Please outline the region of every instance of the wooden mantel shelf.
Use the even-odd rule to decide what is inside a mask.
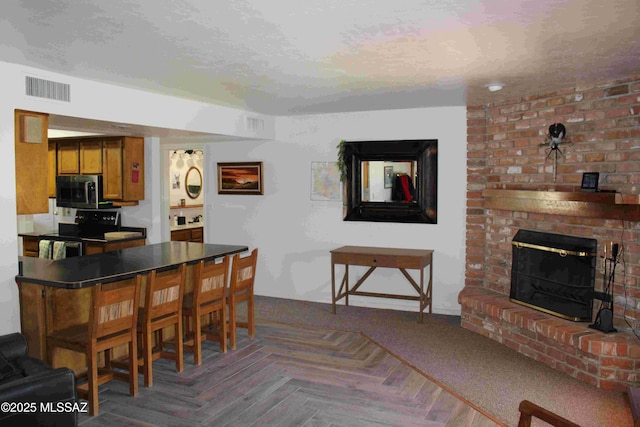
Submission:
[[[485,189],[482,193],[484,200],[484,208],[491,209],[561,215],[592,218],[613,219],[632,221],[640,221],[640,195],[624,195],[616,193],[595,193],[564,191],[549,191],[502,189]]]

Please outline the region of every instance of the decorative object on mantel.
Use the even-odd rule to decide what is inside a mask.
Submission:
[[[263,162],[227,162],[225,163],[217,163],[218,175],[218,194],[234,194],[257,195],[263,195]]]
[[[583,174],[581,186],[581,191],[588,192],[598,192],[599,172],[584,172]]]
[[[560,150],[559,145],[564,139],[566,135],[566,129],[564,125],[560,123],[555,123],[549,126],[549,131],[544,144],[543,145],[549,144],[549,151],[546,157],[548,159],[553,155],[554,159],[553,170],[553,182],[556,182],[557,172],[557,165],[558,153],[564,157],[564,153]]]

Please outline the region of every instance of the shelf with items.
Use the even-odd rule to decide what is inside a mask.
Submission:
[[[592,218],[613,219],[636,221],[640,221],[640,195],[633,194],[625,195],[617,193],[601,192],[550,191],[510,189],[486,189],[481,192],[484,199],[484,208],[503,210]]]

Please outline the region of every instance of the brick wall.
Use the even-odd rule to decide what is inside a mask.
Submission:
[[[510,286],[511,240],[519,228],[596,238],[600,252],[604,243],[613,241],[624,244],[623,261],[616,269],[616,282],[614,286],[616,325],[629,328],[622,320],[623,310],[627,318],[640,322],[640,224],[635,221],[611,220],[483,209],[482,190],[486,188],[503,188],[579,190],[583,172],[600,171],[600,188],[614,189],[623,194],[640,194],[640,77],[634,79],[582,86],[546,94],[528,96],[499,103],[467,107],[468,156],[466,285],[483,287],[508,295]],[[559,146],[565,155],[558,157],[555,184],[553,169],[553,156],[547,158],[549,148],[545,141],[549,125],[562,122],[567,130],[566,141]],[[602,273],[599,267],[595,288],[602,288]]]

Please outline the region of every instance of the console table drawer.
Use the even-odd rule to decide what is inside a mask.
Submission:
[[[398,255],[372,254],[337,253],[332,253],[332,263],[339,264],[385,267],[390,268],[401,268],[416,269],[423,268],[431,262],[430,255],[421,257]]]
[[[345,264],[365,266],[378,266],[395,267],[396,263],[396,257],[392,256],[365,254],[334,254],[333,262],[340,264]]]

